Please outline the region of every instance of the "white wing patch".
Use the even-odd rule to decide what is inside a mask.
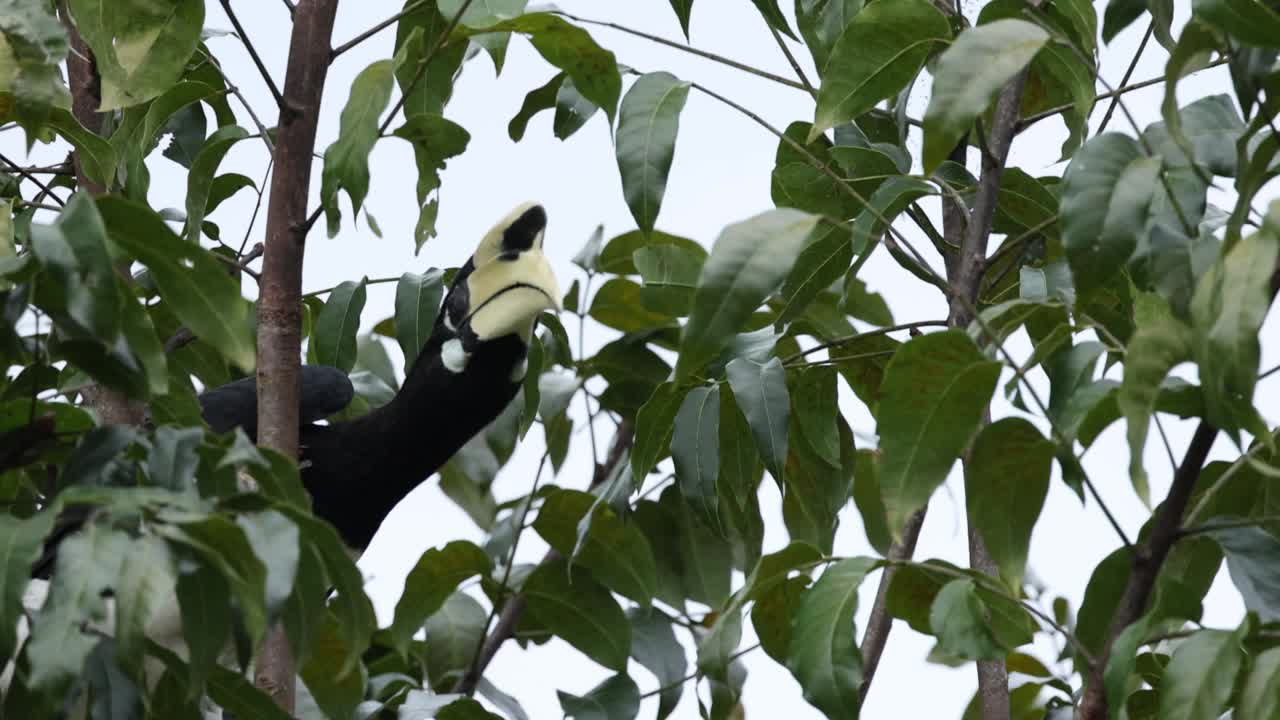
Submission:
[[[451,372],[456,374],[464,371],[469,360],[469,354],[464,350],[461,339],[453,338],[444,343],[441,350],[441,360],[445,367]]]

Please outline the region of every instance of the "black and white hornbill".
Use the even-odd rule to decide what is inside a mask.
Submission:
[[[303,482],[313,499],[314,513],[333,524],[351,549],[363,551],[392,507],[448,460],[459,448],[500,414],[516,395],[526,372],[528,344],[539,313],[561,308],[556,279],[542,249],[547,218],[542,206],[528,202],[517,207],[487,233],[451,283],[430,336],[407,373],[403,386],[390,402],[354,420],[321,425],[313,421],[342,410],[352,399],[351,383],[341,370],[320,366],[303,366],[300,382],[300,459]],[[204,393],[200,399],[204,416],[213,431],[223,432],[240,425],[252,437],[256,430],[256,384],[252,376]]]

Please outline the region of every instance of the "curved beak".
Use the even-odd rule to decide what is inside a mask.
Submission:
[[[467,279],[471,310],[465,321],[479,340],[490,340],[510,334],[519,334],[527,343],[532,332],[534,322],[540,313],[547,310],[561,311],[561,293],[554,273],[538,243],[512,257],[494,260],[476,268]]]

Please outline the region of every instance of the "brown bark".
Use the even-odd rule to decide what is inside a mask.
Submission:
[[[298,450],[298,417],[301,328],[301,289],[305,234],[301,229],[306,216],[315,139],[326,75],[337,0],[303,0],[296,7],[276,140],[258,308],[257,344],[258,444],[296,458]],[[255,684],[270,694],[278,705],[291,713],[294,706],[296,667],[281,625],[274,627],[263,642],[255,672]]]

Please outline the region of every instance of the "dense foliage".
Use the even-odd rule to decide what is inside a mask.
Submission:
[[[486,642],[543,643],[553,635],[616,674],[583,696],[559,692],[566,716],[631,719],[642,699],[629,659],[658,678],[659,719],[691,692],[705,717],[740,717],[744,623],[827,717],[854,717],[880,649],[861,644],[853,623],[860,584],[881,570],[886,585],[871,622],[899,619],[937,640],[933,660],[997,669],[965,717],[992,717],[992,691],[1020,718],[1101,717],[1267,720],[1280,714],[1280,461],[1272,419],[1261,414],[1260,329],[1280,283],[1280,204],[1262,202],[1280,151],[1280,7],[1256,0],[1195,0],[1189,21],[1174,27],[1171,1],[991,0],[973,18],[926,0],[753,0],[784,49],[808,51],[819,76],[776,79],[814,93],[817,112],[778,129],[771,207],[699,241],[655,230],[687,96],[705,92],[761,122],[748,107],[666,72],[629,69],[587,32],[587,21],[513,0],[409,0],[394,22],[395,55],[364,68],[346,95],[338,136],[321,152],[319,208],[330,236],[360,215],[371,188],[370,152],[376,143],[410,143],[418,166],[416,245],[428,254],[439,211],[440,170],[469,144],[469,132],[443,115],[461,66],[488,58],[501,70],[509,42],[530,42],[553,69],[508,125],[513,140],[545,109],[562,139],[602,110],[636,230],[584,244],[561,316],[543,315],[521,396],[439,473],[439,485],[489,537],[482,545],[457,540],[421,555],[388,626],[379,628],[360,575],[331,526],[314,517],[292,458],[202,426],[196,394],[255,370],[255,305],[241,292],[261,251],[220,235],[218,207],[237,192],[267,194],[255,179],[218,169],[232,145],[250,143],[274,153],[273,113],[248,111],[204,41],[204,0],[0,0],[0,131],[74,150],[59,167],[0,166],[0,351],[6,371],[0,388],[0,655],[16,667],[3,703],[5,717],[51,717],[79,697],[94,718],[193,717],[204,694],[239,717],[286,717],[242,672],[272,625],[283,623],[304,690],[299,717],[525,718],[518,702],[484,678]],[[401,381],[388,354],[396,345],[409,365],[424,342],[451,271],[399,277],[393,315],[358,335],[367,282],[359,279],[302,299],[306,360],[350,371],[359,395],[344,418],[387,402]],[[1124,481],[1154,510],[1137,538],[1119,533],[1075,610],[1027,580],[1027,550],[1051,482],[1063,482],[1101,513],[1094,483]],[[1099,88],[1099,45],[1140,21],[1167,55],[1161,122],[1138,128],[1123,105],[1105,133],[1089,120],[1129,88]],[[961,460],[968,520],[980,546],[972,568],[910,557],[924,506]],[[873,253],[888,253],[924,291],[943,293],[950,317],[903,325],[858,273]],[[1061,178],[1003,166],[1011,140],[1032,124],[1057,118],[1068,128]],[[1168,415],[1198,422],[1166,498],[1152,495],[1142,457]],[[30,571],[64,511],[91,509],[85,528],[60,542],[48,597],[16,634]],[[524,496],[496,499],[490,488],[522,435],[545,433],[545,463]],[[568,454],[589,442],[571,405],[580,394],[592,416],[616,421],[591,479],[558,474]],[[1201,627],[1202,599],[1224,562],[1249,612],[1236,628]],[[156,152],[189,170],[183,212],[149,207],[147,163]],[[80,41],[96,61],[101,114],[76,113],[63,71]],[[1125,424],[1131,465],[1092,479],[1078,460],[1106,427]],[[1231,91],[1179,104],[1177,84],[1191,72],[1228,64]],[[777,483],[789,545],[765,554],[760,483]],[[833,556],[838,518],[852,504],[876,556]],[[176,590],[185,647],[179,654],[149,639],[148,629]],[[836,400],[844,382],[875,418],[875,444],[851,428]],[[618,336],[587,357],[564,324],[597,323]],[[512,563],[521,534],[533,531],[555,550],[539,565]],[[909,118],[906,100],[915,85],[932,84],[925,116]],[[691,0],[652,4],[689,30]],[[1204,463],[1219,432],[1235,447],[1235,460]],[[141,409],[137,423],[107,422],[106,402]],[[1051,657],[1029,646],[1046,635],[1062,653]],[[1030,340],[1020,358],[1004,346],[1017,333]],[[997,390],[1016,411],[991,418]]]

